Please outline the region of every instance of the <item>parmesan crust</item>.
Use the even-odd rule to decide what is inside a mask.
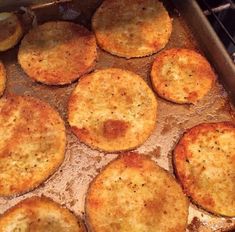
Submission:
[[[96,47],[96,43],[94,35],[83,26],[70,22],[56,21],[58,22],[48,22],[33,29],[25,36],[21,43],[18,55],[18,60],[21,66],[28,76],[39,82],[50,85],[61,85],[68,84],[74,81],[84,74],[92,70],[97,56]]]
[[[106,166],[90,184],[87,195],[85,208],[87,221],[89,228],[92,232],[143,232],[154,232],[158,231],[165,232],[184,232],[186,229],[188,213],[188,202],[187,198],[183,193],[181,187],[169,173],[145,156],[134,153],[121,154],[116,160]]]
[[[15,46],[19,41],[23,35],[23,30],[20,22],[17,16],[13,13],[6,12],[2,12],[1,14],[0,12],[0,51],[5,51]]]
[[[81,79],[70,97],[68,105],[68,120],[72,130],[81,141],[92,147],[103,151],[112,152],[132,149],[141,145],[150,135],[155,128],[157,109],[157,101],[152,91],[141,77],[129,71],[111,68],[97,71],[88,75]]]
[[[6,71],[4,66],[2,62],[0,60],[0,98],[3,94],[6,86]]]
[[[41,101],[31,97],[21,96],[9,96],[5,98],[0,99],[0,154],[0,196],[8,196],[21,194],[33,189],[47,179],[60,165],[63,162],[65,149],[66,139],[64,123],[57,112],[47,104]]]
[[[169,50],[163,51],[155,60],[152,67],[151,73],[152,83],[155,90],[159,95],[167,100],[177,103],[195,103],[206,95],[214,84],[216,78],[214,73],[210,65],[206,59],[198,53],[192,50],[186,49],[180,49],[174,48]]]
[[[0,216],[0,232],[11,232],[15,231],[24,232],[85,232],[84,226],[82,225],[81,221],[76,218],[68,209],[62,207],[62,206],[48,198],[44,197],[32,197],[24,200],[8,210],[4,214]]]
[[[170,37],[172,30],[172,22],[166,10],[161,2],[157,0],[105,0],[95,13],[92,19],[92,26],[96,36],[97,41],[100,47],[114,55],[128,58],[135,57],[141,57],[153,54],[154,53],[165,47]]]
[[[220,122],[216,123],[207,123],[198,125],[188,130],[179,141],[174,151],[174,162],[177,175],[183,187],[186,194],[191,197],[194,202],[205,209],[213,213],[228,216],[235,216],[235,125],[229,122]]]

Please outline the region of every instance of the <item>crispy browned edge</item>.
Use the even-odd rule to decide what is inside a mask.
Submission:
[[[15,16],[17,26],[18,28],[17,27],[18,32],[18,36],[17,41],[16,39],[14,43],[12,43],[12,34],[10,37],[11,42],[9,43],[9,38],[8,38],[1,42],[4,43],[7,45],[9,45],[4,49],[0,50],[0,52],[4,52],[9,50],[17,45],[22,38],[24,33],[24,30],[21,22],[17,14],[13,13],[12,12],[13,16],[14,18]],[[10,47],[9,44],[13,44]],[[15,36],[14,37],[15,39]]]
[[[6,78],[7,76],[5,67],[2,61],[0,61],[0,64],[2,71],[0,74],[2,79],[3,79],[3,83],[4,87],[2,91],[0,89],[0,97],[3,95],[6,88]]]
[[[47,204],[53,205],[53,207],[56,207],[62,214],[66,214],[69,215],[70,219],[71,219],[77,222],[81,227],[84,232],[86,231],[85,228],[85,226],[81,219],[81,218],[74,214],[71,210],[66,207],[64,207],[60,204],[56,202],[50,198],[43,195],[41,196],[33,196],[25,199],[19,202],[15,205],[7,210],[1,215],[0,216],[0,220],[4,219],[7,216],[11,214],[11,213],[25,205],[34,205],[35,202],[38,203],[42,202]]]
[[[156,129],[157,125],[157,117],[158,113],[156,113],[155,122],[155,124],[145,141],[133,147],[126,149],[121,150],[119,149],[110,151],[106,150],[103,150],[93,145],[89,144],[89,145],[84,142],[82,138],[81,140],[81,134],[77,132],[77,128],[75,127],[70,126],[70,130],[74,133],[81,143],[94,150],[101,152],[109,153],[109,154],[126,152],[131,151],[137,148],[146,142],[148,138],[152,135],[153,131]],[[68,98],[67,107],[67,120],[69,123],[69,117],[70,113],[69,106],[71,104],[72,100],[71,100],[74,94],[76,88],[76,86]],[[79,80],[77,84],[78,85],[80,80],[82,80],[84,79],[92,73],[88,73],[88,74],[82,76]],[[109,69],[109,68],[103,68],[99,69],[96,69],[93,73],[104,70]],[[152,92],[157,102],[156,94],[155,96],[155,94],[150,86],[148,86]],[[120,69],[126,71],[124,72],[129,72],[139,76],[139,75],[131,71],[122,69]],[[148,85],[142,78],[141,79],[144,83]],[[157,103],[156,112],[157,112],[158,105],[158,101]],[[117,68],[111,68],[112,69],[119,69]]]
[[[52,176],[63,163],[65,157],[66,145],[67,144],[66,133],[65,125],[64,121],[61,117],[58,111],[55,109],[48,103],[38,98],[26,95],[17,95],[12,93],[8,93],[5,97],[6,98],[19,97],[28,98],[34,101],[36,100],[36,101],[41,103],[52,109],[58,116],[60,119],[64,127],[65,139],[65,143],[62,162],[53,169],[51,171],[47,177],[43,179],[38,183],[35,183],[35,185],[31,187],[17,193],[9,194],[4,194],[0,195],[0,197],[10,198],[20,196],[29,192],[39,187],[40,186]]]
[[[168,40],[165,45],[165,46],[160,49],[150,52],[149,53],[145,55],[133,56],[128,56],[120,55],[119,53],[108,50],[106,50],[104,46],[98,42],[98,39],[97,39],[93,24],[95,23],[93,22],[95,17],[96,11],[102,6],[103,2],[107,1],[108,0],[104,0],[96,10],[94,14],[92,16],[91,21],[92,29],[94,32],[96,39],[97,43],[102,50],[111,54],[112,55],[116,56],[117,57],[121,57],[126,59],[141,58],[147,57],[159,52],[163,50],[166,46],[169,41],[172,34],[173,26],[172,24],[173,18],[170,18],[169,14],[165,6],[164,5],[163,3],[163,5],[166,10],[170,19],[171,19],[170,29],[170,33],[168,39]]]
[[[130,162],[130,165],[139,165],[134,162],[132,162],[132,157],[138,157],[138,159],[147,160],[148,160],[155,163],[156,166],[159,166],[162,171],[163,171],[173,180],[180,186],[181,186],[177,179],[172,176],[169,172],[160,166],[155,162],[149,158],[145,155],[137,152],[124,152],[118,155],[118,156],[103,167],[99,172],[93,179],[89,184],[86,194],[85,199],[85,217],[86,225],[88,229],[88,231],[95,232],[94,228],[90,222],[90,217],[87,212],[87,197],[90,191],[90,188],[93,183],[94,182],[95,182],[99,175],[108,168],[111,164],[120,159],[121,159],[126,156],[130,156],[128,158]],[[189,207],[189,202],[189,201],[185,193],[183,191],[183,194],[185,194],[185,198],[187,199],[187,203]],[[185,229],[186,231],[187,225],[187,224],[186,222]],[[187,213],[189,214],[189,208]]]
[[[38,83],[51,86],[66,86],[71,84],[75,82],[83,76],[83,75],[88,74],[94,70],[97,62],[98,56],[97,50],[97,46],[96,37],[95,39],[96,47],[96,54],[94,58],[93,64],[86,70],[82,73],[79,75],[78,75],[73,79],[69,82],[64,83],[52,82],[47,82],[45,81],[41,82],[34,77],[28,73],[28,71],[22,68],[19,57],[19,52],[18,50],[17,59],[19,65],[20,63],[20,66],[24,73],[34,81],[37,83]],[[72,24],[78,25],[82,28],[83,28],[91,33],[93,33],[93,32],[89,30],[84,26],[80,24],[63,20],[59,20],[55,21],[49,21],[39,25],[38,26],[42,25],[49,22],[66,22]],[[27,34],[23,37],[22,42],[25,37]],[[28,34],[30,32],[29,30]],[[21,47],[21,42],[20,45]],[[95,37],[95,34],[94,36]],[[20,51],[20,48],[19,49]]]
[[[212,211],[207,209],[207,208],[202,206],[189,195],[189,193],[183,184],[183,181],[180,176],[177,170],[176,165],[176,148],[177,150],[179,146],[182,146],[182,141],[189,132],[194,129],[200,127],[208,126],[208,124],[210,128],[213,127],[214,127],[218,124],[222,125],[231,126],[234,128],[235,128],[235,122],[229,121],[221,121],[223,122],[219,122],[201,123],[199,124],[187,129],[180,138],[176,144],[172,152],[172,161],[174,173],[178,182],[181,186],[183,190],[183,192],[187,195],[191,202],[199,208],[199,209],[204,210],[209,213],[213,215],[221,217],[222,216],[226,218],[232,218],[229,216],[224,215],[216,212],[212,212]],[[185,154],[180,154],[182,155],[182,159],[184,159],[186,158]],[[234,227],[235,229],[235,226]]]
[[[208,94],[208,92],[212,89],[215,84],[216,80],[216,76],[215,72],[213,68],[206,58],[200,53],[195,50],[191,49],[183,48],[171,48],[163,51],[161,50],[159,54],[154,60],[151,67],[150,73],[150,77],[153,90],[163,99],[173,103],[184,105],[185,104],[195,104],[191,102],[183,102],[175,100],[161,94],[156,87],[154,83],[152,72],[155,62],[159,61],[157,60],[162,60],[163,57],[170,51],[176,53],[180,51],[187,50],[194,53],[198,55],[204,60],[208,63],[214,75],[213,76],[210,76],[212,81],[211,87],[210,89],[204,97]],[[198,99],[196,102],[201,100],[202,99]]]

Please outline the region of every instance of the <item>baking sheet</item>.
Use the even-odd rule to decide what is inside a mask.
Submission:
[[[117,154],[105,154],[91,149],[85,145],[80,143],[76,137],[70,131],[67,120],[67,104],[68,98],[77,83],[61,87],[49,86],[34,82],[25,74],[17,62],[17,55],[18,47],[0,54],[0,59],[4,62],[7,72],[7,88],[5,94],[12,93],[37,97],[47,102],[57,109],[62,117],[65,121],[67,130],[67,141],[66,157],[61,167],[48,180],[33,191],[18,197],[6,198],[0,198],[0,214],[21,200],[34,195],[44,195],[53,199],[63,205],[67,207],[84,220],[84,205],[87,188],[92,179],[96,176],[100,169],[117,156]],[[196,105],[180,105],[168,102],[158,97],[158,116],[156,129],[147,141],[135,151],[149,156],[161,166],[173,173],[172,162],[172,150],[182,134],[186,129],[203,122],[214,122],[218,121],[231,120],[235,121],[234,112],[229,101],[227,94],[221,84],[217,81],[216,85],[205,98]],[[74,21],[82,24],[90,28],[90,19],[94,11],[101,1],[93,0],[85,1],[76,1],[71,4],[64,4],[56,7],[54,6],[43,10],[41,9],[36,12],[40,23],[49,20],[74,18]],[[152,63],[154,59],[158,54],[143,58],[126,59],[113,56],[105,52],[98,48],[98,61],[96,65],[96,69],[110,67],[122,68],[133,71],[141,76],[151,86],[149,75]],[[229,229],[235,228],[235,218],[224,218],[214,216],[206,212],[191,204],[190,209],[188,231],[225,231]],[[193,37],[191,32],[178,11],[168,1],[166,5],[173,20],[173,32],[170,40],[166,48],[181,47],[199,50],[201,49]]]

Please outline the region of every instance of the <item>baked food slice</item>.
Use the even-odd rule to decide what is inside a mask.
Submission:
[[[214,83],[216,78],[213,70],[207,60],[203,56],[196,52],[192,50],[179,48],[175,48],[166,50],[159,54],[156,58],[153,64],[151,72],[151,77],[154,90],[162,97],[170,101],[177,103],[195,103],[206,95],[212,87]]]
[[[170,37],[172,30],[172,22],[165,8],[161,2],[157,0],[105,0],[96,11],[92,19],[92,26],[96,36],[97,42],[101,48],[115,55],[128,58],[135,57],[141,57],[153,54],[154,53],[165,47]]]
[[[103,151],[110,152],[120,151],[132,149],[141,145],[150,135],[155,128],[157,111],[157,102],[153,92],[141,77],[134,73],[129,71],[111,68],[97,71],[81,78],[77,86],[71,95],[68,104],[68,120],[72,130],[80,141],[92,147]]]
[[[10,232],[14,231],[27,232],[85,232],[84,227],[79,219],[74,216],[68,209],[62,207],[62,206],[48,198],[44,197],[38,197],[34,197],[28,198],[20,202],[8,210],[2,215],[0,217],[0,232]]]
[[[203,208],[213,213],[228,216],[235,216],[235,124],[228,122],[219,122],[215,123],[203,123],[192,128],[187,131],[180,140],[174,150],[174,163],[177,175],[181,183],[186,194],[191,197],[194,202]]]
[[[4,66],[2,62],[0,60],[0,98],[3,94],[6,86],[6,71]]]
[[[23,30],[20,22],[18,18],[14,13],[6,12],[1,12],[0,15],[0,51],[5,51],[15,46],[19,41],[23,35]]]
[[[65,126],[63,121],[55,110],[46,103],[34,98],[26,96],[8,96],[0,99],[0,171],[0,196],[6,196],[22,194],[35,188],[49,177],[61,164],[63,162],[66,142]]]
[[[23,69],[29,77],[39,82],[50,85],[61,85],[68,84],[74,81],[84,74],[92,70],[97,56],[96,49],[96,43],[94,35],[83,26],[71,22],[57,21],[45,23],[31,30],[23,39],[21,43],[18,55],[18,61]]]
[[[173,231],[182,232],[186,230],[188,211],[188,202],[187,198],[183,193],[181,187],[169,173],[160,167],[146,156],[133,153],[127,153],[119,156],[118,158],[107,165],[90,184],[86,198],[86,203],[85,207],[87,223],[92,232],[116,231],[129,232],[144,232],[142,231],[154,232],[158,231],[165,232],[171,232]]]

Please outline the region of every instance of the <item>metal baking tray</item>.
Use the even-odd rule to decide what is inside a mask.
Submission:
[[[180,105],[168,102],[158,97],[158,111],[157,128],[145,143],[135,151],[145,154],[155,160],[159,165],[168,170],[173,174],[172,159],[172,150],[182,134],[186,129],[203,122],[212,122],[228,120],[235,121],[234,112],[232,109],[231,101],[221,82],[229,71],[222,68],[212,58],[217,57],[225,62],[223,56],[218,56],[218,54],[225,55],[223,50],[214,51],[209,38],[215,37],[211,30],[206,30],[204,35],[201,39],[193,35],[193,31],[197,34],[201,34],[204,27],[209,27],[206,21],[196,6],[196,2],[192,0],[173,0],[171,1],[165,1],[165,5],[173,19],[173,32],[166,49],[174,47],[181,47],[195,49],[205,54],[214,66],[218,76],[218,80],[216,84],[207,96],[196,105]],[[107,154],[94,150],[79,142],[77,138],[71,133],[67,120],[67,104],[68,98],[77,83],[60,87],[52,86],[48,86],[34,82],[24,73],[17,62],[17,58],[18,46],[10,50],[0,54],[0,59],[4,62],[7,72],[7,87],[5,94],[12,93],[37,97],[47,102],[57,109],[65,122],[67,130],[67,146],[65,159],[61,167],[46,181],[33,191],[17,197],[7,198],[0,198],[0,214],[21,200],[34,195],[44,195],[49,197],[67,207],[84,220],[84,204],[87,189],[91,181],[105,165],[117,156],[117,154]],[[56,5],[57,4],[49,5],[48,7],[35,10],[39,23],[51,20],[60,20],[71,19],[90,28],[91,17],[96,9],[103,1],[97,0],[78,1],[80,0],[69,3]],[[98,48],[98,61],[96,65],[96,69],[109,67],[114,67],[121,68],[133,71],[141,76],[151,86],[149,75],[152,63],[157,54],[147,57],[130,59],[120,58],[109,54]],[[214,216],[192,204],[190,206],[188,231],[222,231],[235,230],[235,218],[227,218]],[[0,6],[1,11],[12,8],[12,6],[6,5],[4,0],[4,4]],[[196,31],[192,21],[197,22],[196,27]],[[212,48],[209,52],[210,45]],[[12,10],[16,10],[15,6]],[[221,49],[220,45],[217,49]],[[231,74],[233,76],[232,69]]]

